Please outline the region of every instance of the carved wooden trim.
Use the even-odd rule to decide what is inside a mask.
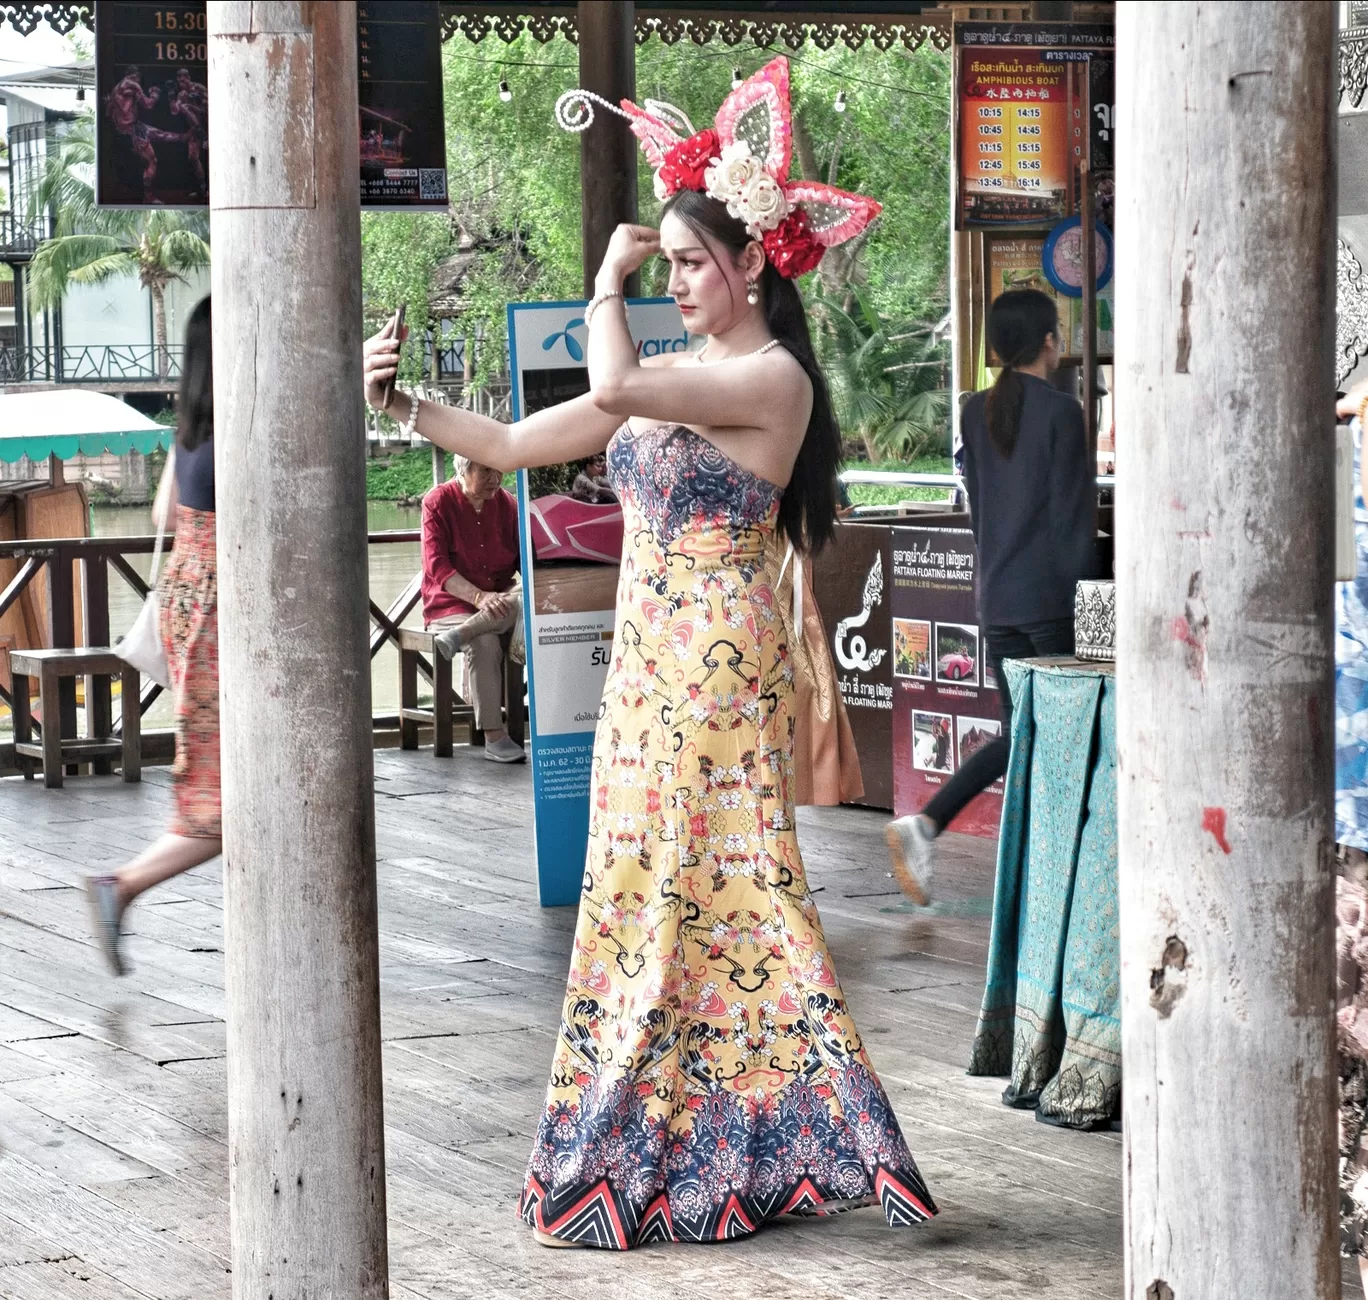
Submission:
[[[857,7],[832,3],[829,17],[807,11],[752,16],[741,6],[733,10],[699,10],[681,6],[666,12],[638,9],[635,22],[638,45],[655,36],[670,46],[685,38],[700,46],[714,41],[730,47],[752,41],[757,47],[797,50],[809,41],[824,51],[839,42],[856,51],[868,41],[883,52],[899,43],[912,52],[928,42],[941,51],[949,48],[952,31],[945,15],[932,11],[897,15],[861,13]],[[509,44],[525,31],[544,44],[560,33],[574,44],[578,38],[574,3],[544,5],[530,11],[514,3],[467,3],[462,0],[449,0],[442,4],[442,40],[460,35],[477,44],[492,35]],[[93,30],[93,7],[89,1],[32,3],[0,1],[0,28],[7,23],[24,36],[43,24],[64,35],[81,26]],[[1363,97],[1368,56],[1368,29],[1363,29],[1354,45],[1341,40],[1341,94],[1345,85],[1346,58],[1351,59],[1356,78],[1353,102],[1356,106]]]
[[[1340,32],[1338,38],[1339,70],[1339,95],[1341,102],[1347,96],[1353,107],[1359,107],[1368,88],[1368,27],[1346,29]]]

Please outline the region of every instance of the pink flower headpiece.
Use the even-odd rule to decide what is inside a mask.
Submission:
[[[817,267],[826,249],[844,243],[865,229],[882,209],[877,201],[820,183],[787,178],[793,153],[788,60],[780,55],[732,91],[718,110],[713,127],[697,132],[685,114],[670,104],[647,100],[644,109],[624,99],[619,108],[585,90],[566,91],[556,103],[556,117],[562,128],[579,133],[593,124],[595,101],[628,120],[655,172],[654,190],[662,202],[684,189],[698,190],[725,204],[730,214],[744,223],[749,234],[762,243],[766,256],[779,274],[792,279]]]

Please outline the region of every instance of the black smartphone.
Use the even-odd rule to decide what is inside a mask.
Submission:
[[[391,325],[390,337],[399,339],[402,345],[402,333],[406,312],[406,304],[401,304],[396,313]],[[397,365],[396,367],[396,376],[391,378],[385,389],[382,408],[387,409],[393,398],[395,384],[397,377]]]

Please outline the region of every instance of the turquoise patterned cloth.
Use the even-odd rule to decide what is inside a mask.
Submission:
[[[1072,663],[1046,664],[1009,661],[1004,665],[1014,702],[1011,757],[1006,777],[986,986],[968,1073],[1010,1076],[1002,1099],[1008,1105],[1036,1108],[1044,1121],[1085,1128],[1108,1124],[1119,1112],[1121,1083],[1114,678],[1105,666]]]

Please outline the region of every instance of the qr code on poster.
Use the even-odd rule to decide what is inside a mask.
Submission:
[[[419,198],[425,200],[445,200],[447,196],[446,175],[445,169],[419,169]]]

